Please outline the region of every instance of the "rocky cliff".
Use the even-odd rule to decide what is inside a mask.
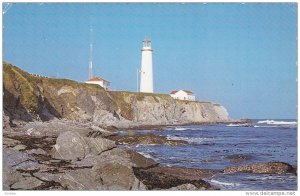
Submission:
[[[214,122],[223,122],[229,120],[228,114],[225,108],[221,105],[208,102],[188,101],[175,100],[168,95],[164,94],[154,94],[114,91],[106,91],[97,85],[78,83],[74,81],[63,79],[55,79],[37,76],[28,73],[8,63],[3,63],[3,93],[4,112],[12,119],[19,119],[25,121],[31,121],[35,119],[46,121],[56,118],[64,118],[84,122],[91,122],[96,125],[107,126],[127,127],[129,126],[150,125],[180,124],[189,123]]]

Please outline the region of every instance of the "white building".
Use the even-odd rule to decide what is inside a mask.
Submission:
[[[175,99],[184,100],[195,101],[195,95],[192,91],[184,90],[175,90],[177,91],[172,91],[170,94],[170,96],[174,98]]]
[[[106,90],[108,90],[108,88],[110,84],[110,82],[99,77],[92,77],[92,78],[86,81],[85,83],[91,84],[95,84],[99,85],[105,89]]]
[[[153,92],[153,75],[152,56],[152,52],[151,43],[150,39],[145,38],[143,42],[142,53],[141,67],[140,74],[141,74],[140,79],[141,77],[140,84],[140,92],[154,93]]]

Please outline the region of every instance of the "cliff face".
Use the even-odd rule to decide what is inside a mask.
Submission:
[[[4,93],[3,97],[4,111],[11,119],[18,119],[28,121],[35,119],[48,120],[55,118],[65,118],[80,121],[93,123],[99,125],[126,127],[136,125],[154,125],[205,122],[219,122],[228,120],[228,114],[225,108],[221,105],[208,102],[196,102],[175,100],[168,95],[162,94],[154,94],[127,92],[107,91],[96,85],[78,83],[70,80],[62,79],[54,79],[35,76],[23,71],[16,67],[4,62],[3,67],[3,89]]]
[[[163,124],[186,123],[211,122],[218,122],[225,121],[229,120],[228,114],[225,108],[219,104],[215,104],[208,102],[189,101],[175,100],[171,96],[163,94],[134,93],[124,92],[109,92],[111,96],[115,98],[115,100],[121,100],[122,104],[125,104],[127,109],[127,115],[131,121],[146,124]]]

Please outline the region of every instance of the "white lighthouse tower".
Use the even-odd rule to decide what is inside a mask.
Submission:
[[[154,93],[153,92],[153,76],[152,57],[152,52],[151,43],[150,39],[146,38],[145,38],[143,42],[143,48],[141,49],[142,53],[141,67],[140,74],[141,72],[140,83],[140,92]]]

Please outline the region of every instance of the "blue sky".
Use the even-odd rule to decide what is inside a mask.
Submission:
[[[50,76],[57,76],[71,79],[82,82],[88,78],[89,40],[89,26],[92,25],[94,30],[94,52],[93,57],[94,73],[110,81],[112,89],[136,91],[136,70],[140,67],[142,40],[146,37],[151,38],[153,50],[154,80],[154,91],[160,93],[168,93],[173,90],[180,89],[192,90],[200,100],[207,100],[220,103],[228,109],[231,117],[238,118],[296,118],[297,108],[297,64],[297,44],[296,40],[297,32],[297,7],[296,3],[272,4],[234,4],[216,3],[200,4],[182,4],[178,3],[170,4],[83,4],[36,4],[19,3],[14,5],[3,15],[3,59],[29,72]]]

